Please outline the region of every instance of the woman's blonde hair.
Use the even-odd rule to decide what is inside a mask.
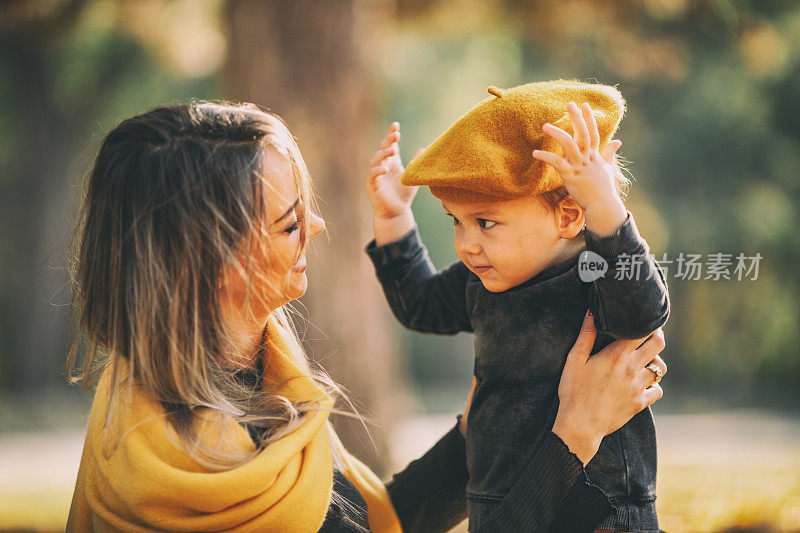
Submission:
[[[166,416],[190,455],[210,468],[223,469],[238,465],[303,422],[303,413],[317,408],[315,403],[295,403],[271,390],[255,391],[225,361],[236,360],[234,345],[220,311],[221,272],[232,267],[248,280],[266,282],[269,265],[253,257],[269,258],[267,207],[271,199],[261,168],[265,150],[272,147],[290,161],[302,205],[307,209],[313,205],[309,172],[292,135],[280,118],[251,104],[196,102],[158,107],[119,123],[102,141],[89,174],[73,238],[74,309],[78,329],[65,365],[69,379],[91,388],[99,374],[110,363],[113,371],[112,394],[119,395],[135,386],[164,406]],[[255,452],[234,452],[200,442],[195,426],[199,415],[228,417],[257,429],[259,445]],[[332,396],[340,391],[323,371],[311,369],[284,306],[271,314],[288,333],[295,364]],[[301,217],[300,256],[307,245],[307,217]],[[124,380],[116,360],[127,359],[130,379]],[[245,298],[247,311],[261,297],[251,290]],[[112,401],[105,425],[118,404]]]

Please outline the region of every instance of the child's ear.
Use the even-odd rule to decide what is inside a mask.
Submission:
[[[585,218],[583,209],[573,200],[571,196],[567,196],[560,200],[555,210],[556,221],[560,237],[567,239],[572,239],[579,235],[583,229],[585,224]]]

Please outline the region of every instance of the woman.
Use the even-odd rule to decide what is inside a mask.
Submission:
[[[343,448],[327,419],[340,390],[321,370],[310,368],[287,315],[287,304],[307,291],[305,252],[309,239],[321,232],[325,223],[313,212],[308,171],[288,128],[277,118],[249,104],[238,106],[198,102],[155,109],[122,122],[104,138],[90,173],[77,230],[76,306],[80,331],[66,364],[74,368],[79,337],[86,342],[82,371],[75,377],[87,386],[100,374],[67,527],[68,531],[220,531],[357,531],[446,530],[465,517],[464,419],[419,460],[394,477],[387,486]],[[513,530],[590,529],[610,512],[610,502],[586,480],[582,467],[593,455],[601,439],[662,395],[645,365],[652,360],[662,374],[667,369],[656,355],[664,346],[660,331],[644,342],[622,341],[588,359],[594,335],[589,317],[564,370],[559,394],[561,405],[554,428],[535,443],[537,457],[498,511],[498,521]],[[514,504],[515,491],[533,491],[541,505],[519,509]]]

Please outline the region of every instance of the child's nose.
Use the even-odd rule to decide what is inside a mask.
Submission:
[[[481,250],[480,245],[476,239],[469,232],[465,232],[467,233],[459,239],[457,243],[457,249],[461,254],[465,254],[474,255],[480,253]]]

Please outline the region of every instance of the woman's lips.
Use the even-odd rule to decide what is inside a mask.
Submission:
[[[293,272],[300,273],[304,272],[306,269],[306,258],[302,257],[291,269]]]

